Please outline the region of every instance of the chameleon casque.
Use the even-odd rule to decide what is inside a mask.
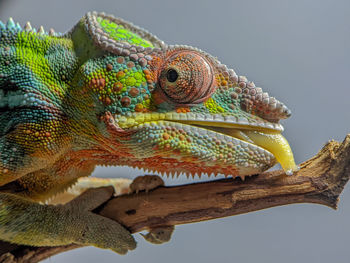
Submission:
[[[130,233],[118,223],[89,212],[112,195],[106,190],[106,197],[94,197],[92,192],[85,197],[64,205],[52,205],[39,203],[66,190],[77,182],[78,178],[90,176],[96,165],[124,165],[173,174],[221,174],[244,177],[262,172],[279,162],[289,176],[298,169],[287,141],[281,134],[283,128],[278,121],[290,116],[290,111],[285,105],[221,63],[214,57],[196,48],[182,45],[168,45],[150,33],[124,20],[100,13],[90,12],[85,15],[72,30],[64,34],[33,29],[28,22],[23,29],[10,18],[6,24],[0,23],[0,239],[14,243],[38,246],[53,246],[75,243],[111,249],[122,254],[135,247],[136,243]]]

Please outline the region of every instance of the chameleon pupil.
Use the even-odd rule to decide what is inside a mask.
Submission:
[[[173,69],[169,69],[167,72],[167,75],[166,76],[168,81],[171,82],[175,82],[177,80],[178,76],[178,75],[177,71]]]

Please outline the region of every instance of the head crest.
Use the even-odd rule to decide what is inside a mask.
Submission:
[[[107,15],[103,13],[89,12],[84,16],[83,21],[87,30],[93,40],[94,44],[105,50],[119,55],[130,52],[131,48],[138,49],[142,49],[147,48],[151,49],[158,48],[163,48],[167,45],[162,41],[147,31],[122,19],[113,17],[112,15]]]

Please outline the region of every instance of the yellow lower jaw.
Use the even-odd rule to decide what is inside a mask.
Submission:
[[[255,131],[245,130],[244,133],[246,135],[257,145],[265,149],[273,154],[278,162],[279,162],[287,175],[291,175],[295,172],[299,170],[299,167],[295,163],[292,151],[287,140],[279,133],[264,133]]]

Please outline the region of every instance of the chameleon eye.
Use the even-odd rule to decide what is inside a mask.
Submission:
[[[166,76],[168,81],[171,82],[175,82],[178,78],[178,74],[176,70],[174,69],[170,69],[167,71],[167,75]]]
[[[203,101],[211,95],[214,90],[214,78],[212,73],[212,69],[207,60],[195,51],[187,50],[173,50],[168,54],[160,71],[160,76],[159,81],[161,90],[167,99],[179,105],[197,104]]]

